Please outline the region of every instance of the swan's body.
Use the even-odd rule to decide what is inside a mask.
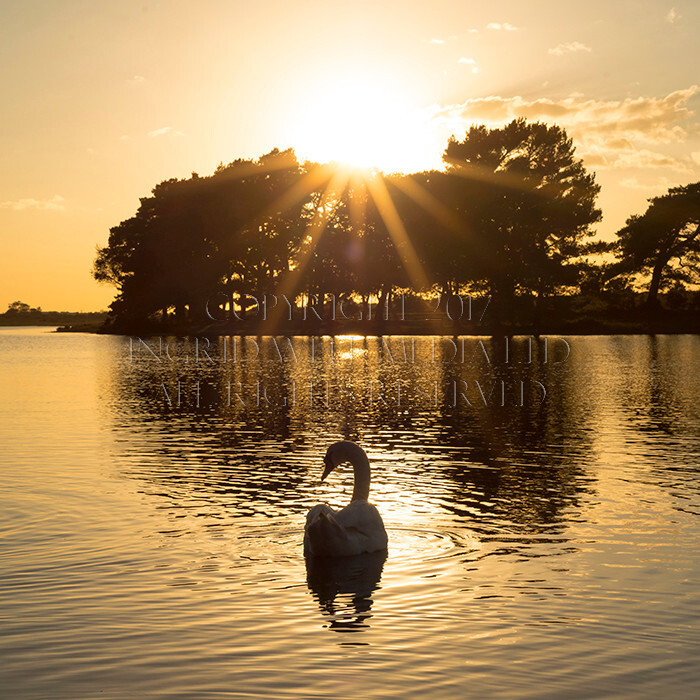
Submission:
[[[322,480],[338,465],[347,461],[352,463],[354,470],[354,488],[351,503],[341,510],[335,511],[325,504],[316,505],[308,513],[306,522],[304,540],[304,556],[348,556],[383,550],[387,548],[388,539],[382,519],[376,507],[368,502],[370,475],[369,461],[364,450],[354,443],[347,441],[339,441],[330,446],[324,459],[325,467]]]
[[[325,504],[320,504],[313,507],[307,515],[304,542],[304,556],[320,556],[325,557],[357,555],[387,549],[387,536],[382,519],[375,506],[365,501],[358,500],[352,502],[341,510],[335,511]]]

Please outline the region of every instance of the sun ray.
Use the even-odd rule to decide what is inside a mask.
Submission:
[[[302,247],[302,251],[295,267],[287,272],[280,282],[278,290],[279,297],[284,298],[294,294],[307,266],[313,255],[330,218],[333,201],[339,192],[343,191],[349,179],[347,172],[342,170],[334,170],[321,196],[320,202],[316,208],[312,219],[305,232],[306,242]],[[267,331],[272,335],[278,327],[284,307],[278,302],[272,309],[267,321]]]
[[[355,231],[361,231],[366,222],[366,176],[362,176],[358,173],[354,173],[350,181],[349,187],[350,201],[350,214],[351,228]],[[360,192],[360,196],[353,196],[355,192]]]
[[[398,178],[392,183],[402,191],[427,212],[433,216],[437,222],[441,224],[446,228],[453,231],[460,232],[463,230],[463,223],[459,218],[454,211],[450,209],[443,203],[409,176],[408,177]]]
[[[409,176],[393,180],[394,185],[420,206],[448,231],[459,236],[474,237],[475,233],[467,221],[459,216],[455,210],[448,207],[424,187]],[[494,264],[494,257],[481,247],[475,246],[472,254],[479,260]]]
[[[274,200],[270,204],[258,217],[259,220],[263,220],[277,212],[285,210],[302,200],[310,193],[317,189],[324,182],[331,181],[335,171],[328,165],[318,165],[309,170],[300,180]]]
[[[382,177],[378,175],[367,180],[367,185],[381,217],[384,222],[411,281],[415,286],[416,291],[429,289],[432,285],[427,276],[421,264],[418,256],[386,187]]]
[[[452,160],[446,159],[446,162],[449,167],[449,173],[453,174],[468,180],[487,183],[505,187],[513,190],[532,193],[536,196],[547,197],[547,193],[539,191],[537,188],[526,186],[527,180],[520,174],[512,174],[502,169],[494,169],[476,164],[468,163],[464,163],[458,160]]]

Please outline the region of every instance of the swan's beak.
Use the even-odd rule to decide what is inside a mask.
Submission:
[[[327,476],[333,471],[333,467],[329,459],[329,461],[324,460],[324,470],[320,481],[324,481]]]

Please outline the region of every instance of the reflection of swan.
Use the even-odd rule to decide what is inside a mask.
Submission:
[[[347,557],[324,558],[312,557],[306,558],[307,572],[307,585],[317,598],[322,611],[331,618],[330,628],[339,631],[347,631],[365,627],[364,621],[371,616],[372,594],[379,582],[387,555],[386,550]]]
[[[341,441],[333,444],[328,448],[324,461],[325,467],[322,480],[340,464],[347,461],[351,462],[354,468],[354,488],[351,503],[340,511],[335,512],[327,504],[320,504],[313,507],[307,515],[304,539],[304,556],[348,556],[383,550],[387,548],[387,536],[381,516],[375,507],[367,502],[370,482],[370,467],[366,453],[355,442]]]

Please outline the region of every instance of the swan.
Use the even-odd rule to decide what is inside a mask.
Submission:
[[[306,521],[304,539],[304,555],[327,557],[356,555],[375,551],[386,550],[388,539],[382,519],[376,507],[368,502],[370,479],[370,467],[367,455],[359,445],[349,441],[340,441],[330,445],[324,458],[324,469],[322,481],[341,463],[350,462],[354,469],[354,486],[351,503],[341,510],[335,511],[325,504],[318,504],[309,511]]]

